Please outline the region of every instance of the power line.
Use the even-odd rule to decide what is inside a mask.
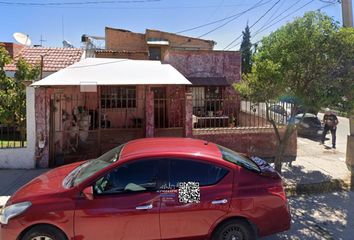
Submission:
[[[208,26],[221,22],[224,22],[225,20],[232,19],[236,18],[249,11],[253,9],[261,6],[271,1],[267,1],[266,3],[260,4],[263,0],[260,0],[254,5],[250,8],[245,10],[246,11],[240,12],[235,14],[221,19],[204,24],[194,27],[190,28],[180,31],[176,32],[176,34],[178,34],[194,30]],[[259,4],[261,5],[258,5]]]
[[[109,1],[92,1],[72,2],[52,2],[48,3],[28,2],[14,2],[0,1],[0,4],[5,5],[11,5],[30,6],[56,6],[75,5],[92,5],[107,4],[126,3],[142,3],[155,2],[159,2],[162,0],[111,0]]]
[[[264,0],[261,0],[258,2],[252,7],[242,12],[237,16],[236,16],[228,21],[222,24],[207,32],[197,37],[198,38],[204,37],[205,36],[223,27],[231,22],[235,21],[238,18],[244,14],[258,7],[268,3],[272,1],[272,0],[269,1],[265,3],[261,4],[260,3]],[[261,5],[258,5],[259,4]]]
[[[282,12],[270,21],[269,21],[263,25],[260,29],[257,30],[253,37],[257,35],[260,32],[266,27],[274,21],[280,17],[285,13],[289,11],[291,9],[296,5],[302,1],[303,0],[298,0],[300,1],[297,1]]]
[[[257,34],[262,32],[270,28],[280,22],[297,12],[308,5],[315,1],[316,0],[311,0],[311,1],[303,5],[292,12],[290,13],[286,16],[282,18],[265,28],[257,33]],[[240,44],[242,43],[240,42],[238,42],[238,43],[229,48],[228,49],[228,50],[234,48]],[[257,42],[252,45],[255,45],[262,41],[261,40],[257,41]]]
[[[278,4],[279,4],[280,0],[279,0],[273,4],[260,18],[249,27],[251,29],[253,27],[262,19]],[[241,34],[229,43],[224,49],[224,50],[228,48],[230,46],[240,38],[241,38],[243,34],[241,32]]]

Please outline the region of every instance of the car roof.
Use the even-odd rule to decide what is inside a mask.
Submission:
[[[187,138],[142,138],[144,139],[139,139],[128,142],[124,147],[121,153],[120,157],[123,158],[135,156],[144,156],[165,155],[182,154],[188,156],[202,156],[214,158],[221,158],[222,156],[220,151],[216,144],[202,140]]]

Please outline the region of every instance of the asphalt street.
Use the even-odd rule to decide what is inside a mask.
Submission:
[[[306,195],[288,198],[291,209],[292,217],[292,226],[289,231],[268,237],[262,238],[262,240],[310,240],[350,240],[354,239],[354,192],[337,192],[331,193],[310,196]]]

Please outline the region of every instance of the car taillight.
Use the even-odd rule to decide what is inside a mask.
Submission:
[[[273,194],[274,195],[278,196],[282,198],[282,200],[287,201],[286,195],[282,186],[273,186],[275,187],[270,187],[267,189],[269,193]]]

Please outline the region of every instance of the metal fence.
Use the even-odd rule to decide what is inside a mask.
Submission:
[[[183,98],[155,98],[154,101],[154,122],[155,128],[159,129],[176,128],[182,128],[184,127],[185,105],[185,99]]]
[[[27,146],[25,131],[24,130],[21,134],[20,128],[16,126],[12,126],[2,125],[0,123],[0,149],[9,148],[22,148]]]
[[[262,128],[271,126],[267,118],[267,108],[265,103],[255,103],[239,97],[210,99],[205,98],[193,99],[193,125],[195,129],[210,128]],[[293,109],[293,105],[289,103],[272,101],[268,106],[268,114],[269,118],[274,120],[277,125],[286,125],[292,114]]]

